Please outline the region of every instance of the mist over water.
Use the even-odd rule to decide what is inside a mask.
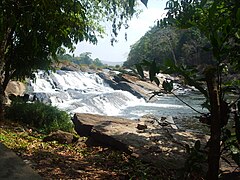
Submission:
[[[88,113],[115,116],[120,116],[134,119],[146,114],[151,114],[159,116],[168,116],[170,115],[175,117],[180,116],[193,116],[198,114],[185,105],[176,98],[174,96],[168,95],[159,96],[155,101],[147,102],[143,99],[138,98],[126,91],[118,90],[114,90],[107,85],[96,73],[91,73],[71,71],[63,71],[59,70],[59,71],[47,73],[40,71],[36,74],[36,81],[29,81],[28,92],[29,93],[35,94],[39,101],[51,104],[58,107],[59,109],[64,110],[72,114],[75,113]],[[200,104],[203,102],[203,97],[197,94],[182,94],[180,97],[199,111],[202,111]]]

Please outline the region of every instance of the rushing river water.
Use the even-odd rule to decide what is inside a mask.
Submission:
[[[165,95],[159,96],[153,101],[147,102],[143,99],[138,98],[126,91],[118,90],[114,90],[107,85],[97,74],[93,73],[66,71],[59,70],[54,73],[47,74],[41,71],[36,74],[36,80],[29,83],[28,92],[36,95],[39,100],[46,103],[50,103],[55,106],[72,114],[77,112],[82,113],[89,113],[125,117],[134,119],[146,114],[151,114],[159,116],[168,116],[170,115],[174,117],[189,116],[199,115],[172,95]],[[180,98],[199,111],[203,111],[200,105],[203,101],[203,97],[197,93],[190,92],[179,95]]]

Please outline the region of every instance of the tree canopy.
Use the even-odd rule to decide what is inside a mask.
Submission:
[[[86,40],[93,43],[97,43],[97,37],[102,35],[104,32],[104,28],[99,21],[111,21],[113,34],[116,35],[122,26],[127,27],[127,23],[135,11],[129,0],[101,1],[96,0],[88,1],[66,0],[62,1],[54,0],[27,0],[23,1],[5,0],[0,2],[0,62],[1,94],[4,90],[9,80],[13,78],[23,78],[26,76],[31,76],[33,71],[37,69],[48,69],[56,54],[63,46],[71,50],[74,50],[74,45],[80,41]]]
[[[209,46],[209,43],[205,37],[198,30],[193,28],[191,29],[178,29],[172,26],[170,27],[160,28],[156,25],[149,30],[144,36],[140,38],[140,40],[130,47],[131,49],[128,55],[128,59],[123,65],[127,67],[131,67],[132,65],[140,63],[145,60],[150,62],[154,60],[159,64],[163,64],[166,59],[175,59],[177,64],[199,65],[202,63],[211,63],[212,55],[211,51],[206,52],[203,48]]]
[[[51,68],[50,64],[56,60],[56,54],[62,50],[62,46],[73,51],[74,49],[74,44],[85,40],[95,44],[97,43],[97,38],[104,34],[104,28],[101,24],[101,22],[106,21],[112,22],[112,33],[114,38],[122,26],[127,27],[127,23],[135,11],[135,0],[116,0],[112,1],[102,0],[90,0],[61,0],[2,0],[0,3],[0,107],[1,112],[4,101],[4,92],[10,79],[23,79],[26,77],[32,77],[32,72],[38,69],[42,69],[45,70]]]

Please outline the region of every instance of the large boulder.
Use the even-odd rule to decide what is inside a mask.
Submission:
[[[186,155],[185,151],[185,147],[186,143],[193,143],[200,138],[201,140],[206,138],[205,136],[200,134],[196,134],[192,132],[182,132],[172,128],[172,122],[167,124],[166,118],[160,119],[150,116],[146,116],[137,120],[131,120],[123,118],[80,113],[74,115],[73,122],[74,123],[76,132],[81,136],[87,136],[90,140],[95,142],[101,145],[113,147],[126,152],[145,161],[150,162],[161,167],[166,168],[173,169],[177,169],[183,166]]]
[[[149,82],[151,81],[141,80],[139,77],[126,74],[118,75],[117,74],[113,75],[110,73],[99,72],[98,74],[109,86],[115,90],[122,90],[130,92],[130,93],[139,98],[141,98],[148,99],[150,96],[150,92],[157,91],[159,91],[160,90],[158,86],[153,83]]]
[[[70,144],[76,142],[78,138],[71,133],[62,131],[61,130],[57,130],[59,131],[53,132],[47,136],[43,138],[43,142],[56,141],[61,144]]]
[[[10,81],[7,86],[5,91],[6,95],[14,94],[16,96],[22,96],[26,90],[26,87],[24,83],[17,81]]]
[[[11,100],[9,98],[10,95],[17,96],[23,96],[26,90],[26,87],[24,83],[17,81],[10,81],[7,86],[5,92],[6,98],[4,103],[6,104],[10,104],[11,102]]]

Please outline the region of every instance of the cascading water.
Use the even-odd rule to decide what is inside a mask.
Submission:
[[[93,73],[88,73],[72,71],[62,71],[61,70],[48,74],[42,71],[41,71],[36,74],[36,80],[29,83],[29,93],[33,93],[39,101],[52,104],[54,106],[67,111],[71,113],[79,112],[86,113],[101,114],[110,115],[119,115],[123,109],[133,105],[145,103],[143,99],[139,99],[130,93],[126,91],[114,90],[107,85],[103,81],[97,74]]]
[[[126,91],[118,90],[114,90],[104,83],[104,80],[99,77],[96,73],[91,73],[71,71],[67,71],[57,70],[59,71],[47,73],[40,71],[36,74],[36,81],[29,81],[28,93],[35,95],[39,101],[52,104],[52,105],[57,107],[70,113],[87,113],[126,117],[131,118],[137,118],[145,114],[150,114],[169,116],[167,115],[177,116],[181,115],[188,116],[194,115],[194,112],[175,98],[171,96],[164,96],[160,97],[153,103],[148,103],[143,99],[138,98]],[[194,105],[199,105],[201,100],[203,99],[201,98],[190,99],[194,97],[189,95],[188,99],[194,103]],[[195,108],[201,109],[200,106],[196,106]]]

